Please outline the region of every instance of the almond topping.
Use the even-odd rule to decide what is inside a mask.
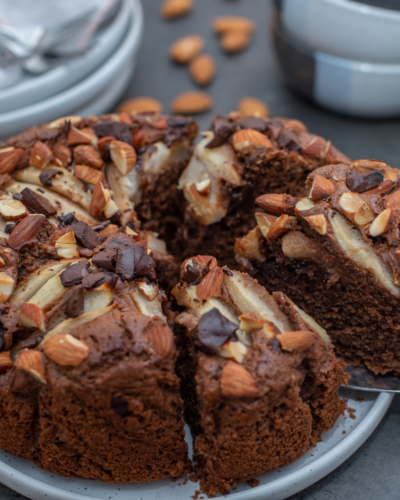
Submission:
[[[397,215],[395,209],[388,208],[380,213],[375,219],[372,223],[369,229],[370,236],[376,237],[386,233],[393,229],[395,227]]]
[[[255,149],[273,149],[273,145],[267,137],[259,131],[251,129],[242,129],[234,134],[232,139],[232,143],[235,150],[239,152],[246,152],[251,151]]]
[[[210,55],[206,54],[202,54],[193,59],[190,64],[189,69],[190,74],[195,83],[201,86],[205,86],[209,84],[213,79],[215,75],[216,71],[216,66],[214,60]]]
[[[71,126],[68,135],[67,140],[67,144],[70,146],[82,144],[88,144],[86,145],[92,144],[93,136],[90,134],[73,126]]]
[[[104,162],[99,153],[93,146],[85,145],[78,145],[74,150],[74,157],[75,161],[79,164],[86,165],[98,169],[102,168]]]
[[[265,238],[266,238],[270,229],[272,225],[277,219],[278,218],[271,215],[260,212],[256,212],[255,215],[256,220],[261,232]]]
[[[262,101],[258,99],[251,97],[244,97],[239,101],[238,105],[238,109],[246,116],[254,116],[262,118],[268,118],[270,112],[268,106]]]
[[[24,150],[19,148],[9,147],[7,148],[0,149],[0,174],[4,174],[12,172],[18,163],[24,152]]]
[[[395,182],[391,180],[387,180],[382,182],[377,186],[374,188],[364,192],[364,196],[365,195],[377,194],[389,192],[394,186]]]
[[[0,355],[0,373],[2,373],[6,371],[11,368],[12,368],[13,364],[13,363],[10,356],[10,352],[8,351],[6,352],[1,352]]]
[[[288,231],[294,228],[297,222],[296,217],[291,216],[283,214],[273,223],[268,233],[268,239],[272,239],[277,238],[284,234]]]
[[[170,329],[165,323],[157,323],[152,329],[150,333],[151,339],[155,349],[161,357],[163,359],[169,356],[173,349],[174,345],[174,339]]]
[[[195,183],[195,187],[198,192],[204,195],[210,192],[212,183],[211,184],[211,179],[208,179]]]
[[[258,393],[256,382],[248,371],[242,366],[229,360],[222,371],[220,386],[221,388],[221,395],[226,398],[232,399],[249,397],[250,398],[256,397]]]
[[[15,283],[14,279],[6,273],[4,272],[0,272],[0,303],[2,303],[6,301],[11,295],[13,291]]]
[[[45,331],[45,316],[43,311],[40,307],[35,304],[27,302],[21,302],[20,307],[20,324],[26,328],[38,328],[43,331]]]
[[[41,141],[37,141],[32,148],[30,154],[30,165],[34,166],[38,168],[43,168],[47,166],[53,158],[53,154],[49,147]]]
[[[306,127],[301,121],[294,119],[290,119],[286,121],[283,128],[286,129],[290,129],[294,131],[295,132],[307,132],[307,128]]]
[[[333,194],[335,190],[335,185],[328,179],[318,174],[317,174],[314,179],[309,196],[310,199],[315,200],[319,200],[327,198]]]
[[[315,342],[317,338],[317,334],[313,332],[309,331],[296,331],[292,332],[288,332],[276,335],[277,339],[280,343],[283,350],[291,352],[295,350],[299,352],[302,352],[310,348]]]
[[[293,213],[294,209],[296,205],[296,199],[284,194],[266,194],[257,198],[256,202],[260,207],[273,214],[280,215],[284,213]]]
[[[90,208],[90,214],[95,217],[100,216],[102,212],[105,208],[110,198],[109,191],[104,188],[101,182],[96,182],[93,192],[92,197]]]
[[[196,292],[197,296],[200,300],[206,300],[211,297],[219,297],[221,292],[221,288],[223,281],[223,272],[221,268],[216,266],[209,271],[196,288]]]
[[[5,220],[10,221],[14,221],[19,220],[23,218],[29,214],[25,206],[18,200],[9,199],[11,200],[0,200],[0,213],[4,218]]]
[[[139,284],[138,282],[138,288],[141,293],[150,301],[152,301],[156,298],[158,294],[158,290],[156,286],[153,284],[149,284],[144,282],[140,282]]]
[[[190,92],[182,93],[175,98],[170,106],[174,114],[193,114],[200,113],[204,112],[208,110],[213,107],[213,102],[210,96],[204,92],[196,91],[192,91]]]
[[[295,206],[295,212],[299,212],[308,210],[312,208],[316,205],[316,203],[308,198],[301,198],[303,199],[299,200]]]
[[[204,46],[204,40],[201,36],[195,35],[187,35],[175,41],[172,45],[170,49],[170,55],[173,60],[178,63],[183,64],[189,63],[191,60],[201,52]]]
[[[66,122],[70,122],[71,125],[74,125],[78,123],[82,120],[82,117],[78,115],[69,115],[71,116],[67,116],[59,118],[55,120],[48,125],[48,128],[52,129],[55,128],[59,128],[63,126]]]
[[[379,170],[383,175],[385,180],[391,180],[397,183],[398,179],[398,174],[396,169],[394,169],[387,164],[383,162],[371,159],[360,159],[352,162],[350,167],[360,173],[369,172],[375,170]]]
[[[104,173],[94,168],[84,165],[75,165],[75,176],[83,181],[88,183],[95,184],[102,181],[105,177]]]
[[[250,33],[255,30],[255,23],[251,20],[247,18],[243,17],[235,16],[222,16],[214,19],[213,24],[213,28],[214,32],[218,34],[222,34],[229,31],[240,31]]]
[[[161,15],[165,18],[170,19],[182,16],[186,14],[193,9],[194,4],[194,0],[164,0],[164,1],[161,7]]]
[[[347,218],[358,225],[363,225],[370,222],[375,218],[373,210],[371,208],[363,199],[359,194],[350,192],[345,192],[340,196],[339,201],[339,205],[343,211]]]
[[[322,214],[315,214],[317,215],[313,215],[305,217],[304,218],[315,231],[322,235],[325,235],[327,231],[327,221],[324,215]]]
[[[118,226],[114,224],[110,224],[104,229],[99,231],[100,236],[101,236],[104,238],[110,234],[112,234],[118,231]]]
[[[244,357],[247,352],[247,348],[242,342],[238,341],[228,341],[223,344],[217,353],[218,355],[232,360],[238,363],[243,363]]]
[[[163,108],[162,104],[157,100],[153,98],[149,97],[138,97],[126,101],[121,104],[118,108],[118,112],[125,112],[135,114],[144,112],[151,111],[157,114],[161,113]]]
[[[126,143],[121,141],[110,141],[110,155],[112,160],[115,164],[119,171],[122,175],[126,175],[136,164],[137,160],[137,155],[133,147]]]
[[[15,227],[9,237],[8,242],[9,246],[15,250],[19,251],[22,247],[33,242],[34,238],[41,228],[45,220],[45,216],[40,214],[30,214],[20,221]]]
[[[28,373],[41,382],[45,384],[47,383],[46,381],[45,372],[42,355],[39,351],[35,350],[23,350],[15,361],[14,365]]]
[[[83,362],[87,357],[89,353],[89,349],[86,344],[67,333],[57,335],[49,339],[43,346],[43,351],[47,358],[61,366],[77,366]]]
[[[400,209],[400,191],[396,191],[390,195],[387,199],[385,203],[386,208],[399,209]]]
[[[248,332],[255,329],[261,329],[263,326],[263,321],[258,318],[254,313],[246,313],[239,316],[240,324],[240,329],[245,331]]]
[[[68,147],[63,145],[59,143],[58,143],[54,146],[53,151],[53,162],[55,158],[61,164],[60,166],[66,167],[70,164],[72,156],[71,151]]]

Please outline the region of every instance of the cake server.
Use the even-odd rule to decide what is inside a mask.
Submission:
[[[352,363],[348,363],[345,372],[349,374],[351,377],[348,383],[348,387],[359,390],[368,391],[400,393],[400,378],[389,375],[381,376],[376,376],[365,368],[361,367],[354,367]]]

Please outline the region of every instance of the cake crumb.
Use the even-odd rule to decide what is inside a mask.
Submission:
[[[346,431],[344,430],[343,429],[342,434],[346,434]]]
[[[355,400],[357,402],[363,402],[365,399],[361,397],[356,397]]]
[[[191,497],[193,500],[198,500],[199,496],[201,492],[199,490],[195,490],[194,496],[193,494]]]
[[[189,476],[189,480],[192,482],[197,482],[199,481],[199,477],[197,473],[191,473]]]
[[[186,485],[189,479],[187,478],[185,478],[185,479],[182,484],[182,485]]]
[[[251,488],[256,487],[260,484],[260,480],[256,479],[250,479],[247,483]]]
[[[348,411],[347,409],[350,418],[352,419],[356,419],[356,414],[355,416],[356,411],[355,409],[348,407]]]

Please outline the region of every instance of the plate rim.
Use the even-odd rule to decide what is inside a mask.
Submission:
[[[378,425],[387,411],[393,399],[394,394],[381,392],[376,399],[373,405],[364,418],[351,433],[339,443],[313,462],[270,482],[252,489],[236,493],[232,492],[229,497],[235,500],[265,500],[272,497],[276,500],[281,500],[303,490],[323,478],[347,460],[369,437]],[[17,470],[0,460],[0,482],[23,495],[34,491],[47,496],[53,500],[100,500],[98,498],[68,491],[33,478]],[[14,484],[17,480],[18,485]]]

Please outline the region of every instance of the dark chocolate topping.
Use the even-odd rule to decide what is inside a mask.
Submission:
[[[105,283],[110,282],[110,288],[115,288],[117,281],[118,277],[114,274],[110,274],[105,272],[100,271],[96,271],[83,278],[82,283],[85,289],[90,289],[95,288]]]
[[[113,395],[111,399],[111,408],[115,413],[123,418],[128,416],[132,413],[129,410],[129,406],[128,402],[124,399],[120,397]]]
[[[214,308],[202,316],[196,330],[193,335],[194,346],[199,350],[208,354],[214,354],[223,344],[229,340],[235,339],[235,333],[239,326],[230,321],[218,311],[218,309]]]
[[[12,234],[11,233],[17,224],[14,222],[8,222],[5,227],[4,232],[8,234]]]
[[[363,173],[351,173],[347,178],[347,185],[350,190],[357,193],[362,193],[379,185],[384,179],[383,175],[380,171],[376,170],[371,172]]]
[[[84,311],[84,299],[83,286],[79,284],[75,289],[73,294],[69,298],[66,308],[66,312],[67,316],[75,318],[81,315]]]
[[[62,172],[56,169],[45,169],[43,170],[42,170],[39,176],[39,178],[43,186],[50,187],[52,186],[52,182],[51,179],[58,174]]]
[[[81,244],[85,247],[91,249],[95,248],[99,244],[100,244],[102,240],[101,236],[92,229],[86,222],[81,221],[71,225],[71,227],[74,232],[75,236],[79,242]]]
[[[182,276],[182,280],[186,282],[189,285],[196,285],[200,283],[204,276],[208,273],[210,264],[212,260],[210,259],[203,268],[197,261],[193,261],[193,265],[187,265],[186,270]]]
[[[60,227],[59,225],[60,229],[62,229],[78,222],[78,219],[71,213],[70,213],[65,216],[58,216],[58,218],[61,222]]]
[[[213,148],[221,145],[235,132],[237,127],[235,123],[230,122],[226,119],[218,117],[213,123],[214,137],[207,145],[207,148]]]
[[[135,269],[135,247],[129,247],[124,245],[120,245],[117,250],[117,255],[115,267],[115,272],[119,274],[122,278],[127,280],[133,278]]]
[[[302,150],[302,147],[297,138],[297,137],[293,131],[289,129],[282,129],[279,133],[277,139],[278,144],[283,147],[291,151],[298,152]]]
[[[83,278],[89,274],[88,266],[89,268],[89,261],[81,262],[72,265],[63,271],[60,276],[61,281],[64,287],[68,287],[76,285],[81,283]]]
[[[56,213],[56,209],[51,204],[45,197],[33,191],[29,188],[24,188],[21,192],[21,201],[25,206],[29,210],[34,213],[41,214],[45,215],[47,217]]]
[[[239,120],[239,124],[242,128],[247,129],[253,129],[261,132],[265,132],[266,131],[268,127],[266,121],[261,118],[248,116],[250,117],[244,117]]]
[[[105,249],[92,257],[92,262],[96,265],[104,269],[111,271],[115,271],[115,265],[117,253],[117,250],[109,248]]]
[[[132,137],[131,128],[128,124],[115,122],[116,121],[109,121],[92,125],[95,132],[98,137],[112,136],[119,140],[127,143],[132,145]]]

